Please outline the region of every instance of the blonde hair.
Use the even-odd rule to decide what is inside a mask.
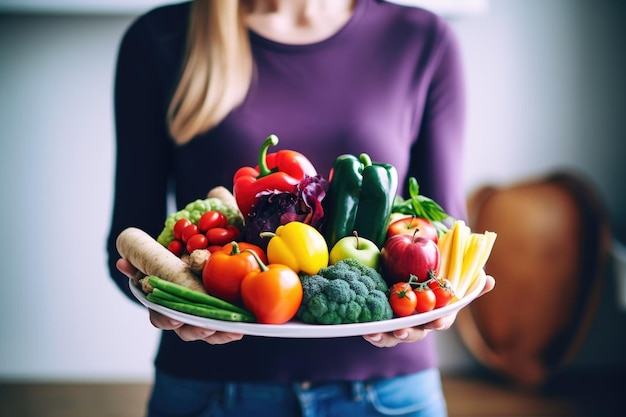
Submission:
[[[253,68],[251,49],[244,17],[245,1],[219,0],[194,0],[190,7],[189,25],[184,65],[177,88],[174,93],[167,112],[167,121],[170,133],[177,144],[185,144],[197,135],[206,131],[215,126],[228,115],[231,110],[242,102],[246,95],[251,83]]]

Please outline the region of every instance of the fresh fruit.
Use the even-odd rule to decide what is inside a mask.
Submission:
[[[413,290],[409,282],[400,282],[393,285],[390,289],[389,301],[394,314],[399,317],[405,317],[414,314],[417,304],[417,296]]]
[[[439,308],[448,305],[454,296],[454,291],[448,279],[442,278],[438,278],[433,275],[427,282],[427,284],[435,294],[436,298],[435,308]]]
[[[391,284],[398,282],[407,281],[411,275],[416,276],[416,281],[421,282],[426,281],[429,276],[429,271],[437,272],[439,267],[440,259],[439,250],[437,244],[433,241],[420,236],[400,234],[392,236],[386,241],[381,253],[381,260],[383,275],[386,281]]]
[[[406,216],[394,221],[389,224],[387,231],[387,238],[399,234],[404,234],[420,236],[430,239],[436,242],[438,241],[438,235],[436,227],[428,220],[424,218],[412,216]]]
[[[428,285],[424,283],[419,283],[417,287],[413,291],[417,299],[415,311],[418,313],[422,313],[430,311],[434,309],[436,304],[436,295]]]
[[[363,264],[372,268],[377,269],[379,264],[380,256],[380,250],[373,241],[362,237],[359,237],[357,232],[354,232],[353,236],[347,236],[340,239],[332,248],[330,252],[329,263],[331,265],[348,258],[355,258]]]

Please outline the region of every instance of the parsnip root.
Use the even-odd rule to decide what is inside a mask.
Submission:
[[[129,227],[121,232],[117,238],[116,243],[117,249],[121,256],[125,258],[142,273],[146,275],[154,275],[168,281],[176,283],[202,293],[206,292],[199,277],[192,272],[187,264],[159,243],[149,235],[140,229],[133,227]],[[149,288],[142,285],[142,289],[146,292]]]

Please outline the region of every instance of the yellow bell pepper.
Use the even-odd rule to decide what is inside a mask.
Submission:
[[[329,258],[329,252],[327,244],[322,234],[312,226],[298,221],[293,221],[278,227],[274,233],[269,232],[265,232],[260,235],[270,238],[267,248],[267,256],[269,263],[285,265],[296,272],[302,272],[310,275],[314,275],[322,268],[328,266]]]

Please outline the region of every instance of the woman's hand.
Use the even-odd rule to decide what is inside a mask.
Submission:
[[[437,330],[441,331],[449,329],[456,319],[458,311],[420,326],[396,330],[393,332],[364,335],[363,338],[375,346],[380,347],[393,347],[400,343],[410,343],[419,341],[425,338],[428,333],[433,330]],[[491,276],[487,275],[485,286],[479,295],[479,297],[491,291],[495,285],[495,279]]]
[[[150,321],[156,328],[163,330],[172,330],[184,341],[191,341],[202,340],[210,344],[223,344],[243,339],[243,334],[235,333],[220,332],[212,329],[208,329],[195,326],[188,325],[163,315],[153,310],[149,309]],[[120,271],[130,278],[134,277],[138,270],[127,260],[123,258],[117,261],[116,266]]]
[[[163,315],[155,311],[150,309],[150,322],[157,328],[163,330],[172,330],[184,341],[194,341],[201,340],[211,344],[225,344],[231,342],[241,340],[244,334],[223,332],[190,325],[186,324]]]

